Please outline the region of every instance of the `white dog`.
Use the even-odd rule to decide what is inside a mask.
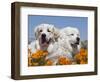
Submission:
[[[74,59],[73,60],[74,54],[78,53],[80,49],[80,34],[77,28],[69,27],[67,27],[65,28],[60,31],[60,35],[58,39],[58,42],[55,42],[54,46],[52,50],[52,53],[46,57],[48,58],[46,59],[49,59],[53,61],[54,63],[53,62],[54,66],[58,61],[59,56],[63,56],[69,58],[72,62]]]
[[[29,48],[32,53],[36,52],[38,50],[48,50],[46,51],[51,52],[51,50],[53,47],[53,43],[57,40],[58,36],[58,31],[55,27],[54,25],[50,24],[41,24],[37,26],[36,25],[35,31],[34,29],[35,33],[36,40],[32,42],[29,44]]]
[[[80,37],[80,33],[78,29],[74,27],[67,27],[61,30],[63,31],[61,32],[65,33],[65,37],[66,35],[71,48],[69,48],[73,50],[71,50],[73,55],[73,56],[79,52],[81,47]]]
[[[72,48],[73,47],[71,47],[67,38],[64,32],[63,34],[61,30],[59,34],[60,34],[60,35],[57,42],[55,42],[52,49],[50,54],[45,58],[48,59],[49,59],[53,61],[53,65],[56,65],[60,56],[61,58],[63,56],[64,57],[68,57],[66,58],[72,59],[72,54],[71,56]]]

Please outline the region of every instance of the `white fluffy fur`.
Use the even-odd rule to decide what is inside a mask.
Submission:
[[[80,48],[80,42],[78,46],[77,44],[77,49],[75,49],[70,45],[73,44],[76,42],[76,38],[79,37],[80,39],[80,35],[79,32],[77,28],[69,27],[67,27],[65,28],[60,31],[60,35],[58,39],[58,42],[55,42],[53,46],[54,46],[52,49],[51,55],[50,53],[47,57],[47,59],[51,59],[54,63],[54,65],[57,63],[59,56],[63,56],[68,58],[73,61],[73,54],[75,54],[79,52]],[[70,34],[73,34],[73,36],[70,36]]]
[[[37,26],[36,26],[34,31],[36,39],[36,40],[30,43],[28,47],[31,51],[33,53],[37,51],[38,50],[47,50],[51,52],[51,48],[53,47],[53,44],[56,40],[58,36],[58,31],[55,27],[54,25],[50,24],[41,24]],[[44,44],[41,43],[41,35],[44,34],[46,35],[46,41],[47,41],[51,40],[50,41],[47,45],[46,43]],[[48,32],[48,28],[49,30],[51,32]],[[39,31],[42,30],[41,32]]]
[[[35,41],[30,43],[29,45],[29,49],[30,49],[32,53],[36,52],[36,50],[42,50],[43,48],[49,52],[49,55],[45,58],[48,59],[49,59],[53,61],[55,66],[56,62],[57,64],[58,58],[59,56],[63,56],[68,58],[72,60],[73,60],[73,54],[75,54],[79,52],[80,48],[80,41],[78,45],[76,45],[75,43],[77,42],[76,38],[79,37],[80,39],[80,34],[78,29],[73,27],[66,27],[62,29],[59,30],[54,27],[56,26],[49,24],[42,24],[38,25],[35,29],[35,35],[36,39]],[[42,45],[43,45],[41,42],[41,36],[44,32],[46,35],[46,40],[49,41],[47,40],[51,39],[50,43],[43,47]],[[73,44],[73,45],[75,44],[75,48],[71,45]],[[47,31],[49,28],[50,32]],[[41,30],[42,30],[42,32],[38,32]]]
[[[71,50],[73,54],[75,54],[79,52],[80,50],[81,44],[79,40],[79,44],[75,44],[77,41],[76,37],[77,39],[77,37],[80,38],[80,33],[78,29],[74,27],[65,27],[65,28],[61,30],[64,34],[65,32],[65,36],[66,36],[68,41],[70,45],[70,47],[73,47],[69,49],[73,49]],[[71,45],[72,43],[74,46],[74,47]],[[75,47],[77,48],[74,48]]]

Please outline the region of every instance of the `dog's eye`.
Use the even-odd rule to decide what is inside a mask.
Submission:
[[[52,32],[48,29],[47,30],[48,32]]]
[[[42,32],[42,30],[39,31]]]
[[[69,34],[73,36],[75,34]]]

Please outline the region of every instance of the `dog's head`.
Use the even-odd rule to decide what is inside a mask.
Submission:
[[[75,45],[73,44],[79,45],[80,41],[80,34],[78,29],[76,28],[70,27],[66,27],[68,28],[64,29],[65,33],[67,36],[69,40],[70,44]]]
[[[39,43],[42,45],[46,45],[51,44],[49,43],[54,40],[58,37],[57,34],[58,36],[57,32],[58,32],[55,27],[54,25],[50,24],[42,24],[38,25],[35,29],[35,36],[38,41],[39,39]]]
[[[65,35],[67,38],[65,39],[67,39],[69,44],[70,50],[73,50],[71,51],[75,54],[80,51],[80,46],[81,48],[80,43],[80,34],[78,29],[73,27],[67,27],[63,29],[63,31]]]

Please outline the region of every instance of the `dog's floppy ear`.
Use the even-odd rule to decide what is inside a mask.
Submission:
[[[60,35],[60,33],[59,29],[55,28],[54,29],[54,37],[55,41],[57,41]]]
[[[39,31],[39,27],[37,25],[34,30],[35,36],[36,41],[38,39]]]

